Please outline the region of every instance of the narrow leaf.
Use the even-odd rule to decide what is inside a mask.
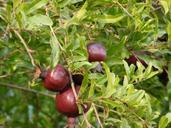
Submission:
[[[37,14],[33,16],[28,18],[28,23],[31,25],[39,25],[37,26],[45,25],[52,26],[53,22],[52,21],[48,16],[39,14]]]
[[[51,67],[53,68],[58,64],[60,51],[59,46],[58,47],[57,42],[58,42],[55,37],[51,37],[50,43],[52,51],[51,56]]]
[[[103,23],[116,23],[123,19],[125,16],[121,15],[114,16],[112,15],[105,15],[103,16],[99,16],[94,19],[96,21]]]
[[[28,8],[29,9],[25,12],[28,14],[29,14],[35,11],[40,8],[41,8],[47,4],[48,0],[36,0],[38,1],[33,1]]]

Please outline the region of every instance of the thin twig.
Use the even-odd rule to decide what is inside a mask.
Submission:
[[[69,71],[69,76],[71,81],[71,85],[75,98],[77,102],[78,98],[78,97],[74,84],[71,73]],[[83,116],[87,125],[88,128],[91,128],[91,124],[89,123],[87,118],[83,110]]]
[[[1,75],[0,78],[4,78],[9,76],[11,74],[4,74],[6,75]]]
[[[121,7],[124,11],[126,14],[132,18],[134,17],[121,5],[118,1],[112,1]]]
[[[34,67],[36,66],[35,62],[32,56],[30,51],[31,51],[27,45],[25,41],[19,33],[18,31],[14,30],[13,29],[14,32],[19,38],[21,42],[24,46],[30,58],[31,62]]]
[[[64,51],[63,47],[61,45],[58,40],[52,27],[53,26],[49,26],[52,34],[55,39],[56,42],[60,49]],[[48,12],[48,8],[46,6],[45,10],[46,12],[46,16],[49,16]]]
[[[92,106],[95,112],[96,117],[99,123],[101,128],[103,128],[103,126],[100,120],[98,113],[94,104],[93,102],[92,105]]]
[[[53,36],[57,42],[56,41],[57,45],[61,48],[60,49],[64,51],[63,47],[61,45],[58,40],[52,27],[51,25],[50,28],[50,29]]]
[[[77,102],[78,98],[78,97],[74,84],[71,73],[69,71],[69,76],[71,81],[71,85],[74,95],[74,96]],[[87,128],[91,128],[91,126],[87,119],[86,115],[85,114],[83,110],[83,116],[85,121],[87,125]]]
[[[84,112],[83,110],[83,116],[85,121],[87,125],[87,128],[91,128],[91,125],[88,120],[85,113]]]
[[[41,92],[40,92],[36,90],[23,87],[21,85],[17,85],[6,83],[4,83],[0,82],[1,87],[4,87],[2,86],[7,87],[19,90],[26,92],[28,92],[38,95],[47,96],[45,97],[55,98],[55,96],[53,95]]]
[[[76,101],[78,100],[78,97],[74,84],[71,73],[70,72],[69,70],[69,74],[71,85],[73,91]]]
[[[69,71],[69,75],[71,82],[71,86],[75,97],[76,101],[78,100],[78,96],[76,92],[76,91],[72,77],[71,73]],[[91,126],[87,119],[86,115],[85,114],[83,110],[83,116],[87,125],[88,128],[91,128]]]

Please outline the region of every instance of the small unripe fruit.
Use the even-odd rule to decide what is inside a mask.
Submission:
[[[72,88],[68,88],[68,89],[61,93],[56,95],[56,109],[61,113],[69,117],[75,117],[79,115],[79,111],[77,106],[76,101]],[[80,88],[79,86],[75,86],[75,87],[77,94]]]
[[[87,45],[88,57],[89,62],[102,61],[104,61],[106,58],[106,50],[104,46],[102,44],[98,43],[90,43]]]
[[[67,70],[62,66],[58,64],[55,68],[54,70],[50,71],[48,71],[45,79],[44,80],[44,87],[49,90],[54,91],[62,91],[70,82],[70,78]]]

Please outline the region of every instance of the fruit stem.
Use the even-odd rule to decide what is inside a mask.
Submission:
[[[40,76],[39,77],[43,80],[46,78],[47,74],[48,71],[46,70],[41,70]]]
[[[67,120],[67,128],[75,128],[76,120],[76,118],[74,117],[68,117]]]

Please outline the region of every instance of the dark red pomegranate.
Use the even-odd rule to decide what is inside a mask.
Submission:
[[[61,113],[70,117],[75,117],[79,115],[78,107],[77,106],[76,101],[72,88],[68,88],[67,90],[61,93],[56,95],[56,109]],[[77,94],[80,88],[79,86],[75,86],[75,87]]]
[[[56,109],[61,113],[69,117],[75,117],[79,116],[79,111],[77,106],[76,101],[72,88],[67,88],[67,89],[59,94],[56,95]],[[90,108],[90,104],[86,103],[82,105],[84,112],[87,112],[89,109]],[[79,86],[75,86],[76,92],[78,94],[80,88]]]
[[[70,82],[70,80],[68,72],[64,67],[59,64],[55,67],[55,69],[51,71],[50,70],[48,71],[44,80],[44,87],[48,89],[48,90],[55,91],[62,91]]]
[[[89,62],[102,61],[104,61],[106,58],[106,50],[104,46],[102,44],[98,43],[89,43],[87,46],[88,54],[88,58]]]

